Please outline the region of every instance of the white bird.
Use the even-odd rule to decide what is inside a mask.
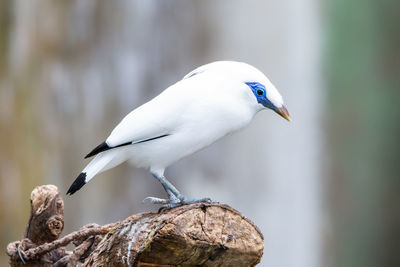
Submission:
[[[256,114],[263,109],[271,109],[289,121],[290,116],[284,104],[282,97],[274,86],[263,73],[254,67],[245,63],[229,61],[218,61],[200,67],[189,73],[181,80],[166,89],[158,96],[129,113],[114,129],[105,141],[91,151],[85,158],[97,155],[84,169],[72,184],[67,193],[72,195],[97,174],[114,167],[129,159],[135,166],[149,169],[153,176],[160,181],[168,195],[168,199],[149,197],[144,199],[156,204],[165,204],[165,207],[173,207],[185,204],[209,200],[210,199],[189,200],[178,191],[164,176],[164,172],[167,167],[179,160],[211,144],[226,135],[236,131],[248,125]]]

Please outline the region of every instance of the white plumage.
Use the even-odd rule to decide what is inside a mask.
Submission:
[[[164,179],[169,185],[162,183],[170,198],[166,200],[150,198],[153,203],[165,203],[178,205],[187,203],[186,199],[174,188],[167,188],[170,184],[163,176],[165,168],[182,158],[195,152],[209,145],[224,136],[247,126],[256,113],[266,107],[272,109],[287,119],[290,119],[280,94],[263,73],[248,64],[228,61],[221,61],[208,64],[198,68],[187,75],[181,80],[166,89],[158,96],[129,113],[114,129],[104,143],[95,148],[88,156],[97,155],[87,166],[68,191],[71,194],[78,190],[86,183],[97,174],[113,167],[129,159],[135,166],[147,168],[158,179]],[[265,95],[259,95],[262,90]]]

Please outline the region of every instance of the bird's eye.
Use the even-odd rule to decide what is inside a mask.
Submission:
[[[256,93],[257,91],[257,95],[261,96],[262,94],[263,96],[264,92],[262,89],[257,89]]]

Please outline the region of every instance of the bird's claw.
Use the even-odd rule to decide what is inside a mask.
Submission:
[[[180,199],[180,203],[183,205],[198,203],[203,202],[211,202],[211,199],[207,197],[206,198],[196,199],[188,199],[185,197],[182,198],[182,199],[178,197]]]
[[[179,203],[179,200],[176,199],[176,200],[169,198],[171,199],[165,199],[154,197],[147,197],[141,201],[143,202],[141,203],[145,203],[147,202],[153,204],[164,204]]]
[[[192,204],[202,202],[211,202],[211,198],[192,199],[188,199],[184,196],[180,194],[180,195],[176,196],[172,195],[171,194],[169,199],[165,199],[154,197],[147,197],[141,202],[145,203],[147,202],[153,204],[162,204],[161,210],[162,209],[169,209],[184,205]]]
[[[159,210],[159,212],[163,210],[170,209],[181,206],[186,205],[203,202],[211,202],[211,199],[207,197],[208,198],[194,199],[187,199],[186,197],[182,197],[184,198],[179,202],[173,203],[169,203],[161,206],[161,207]]]

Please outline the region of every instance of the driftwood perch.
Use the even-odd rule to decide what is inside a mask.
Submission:
[[[162,211],[158,213],[143,213],[131,216],[122,221],[103,226],[92,224],[86,225],[77,231],[57,239],[63,227],[63,203],[56,187],[51,186],[58,193],[42,188],[50,186],[42,186],[33,189],[44,194],[31,194],[31,216],[22,241],[18,241],[8,244],[7,251],[12,266],[76,266],[79,261],[83,262],[83,266],[254,266],[261,261],[263,250],[263,236],[255,225],[237,211],[226,205],[215,203],[198,203]],[[72,251],[66,251],[65,246],[72,242],[77,247]],[[27,264],[23,265],[18,252],[18,246],[20,246],[21,255]],[[52,229],[59,229],[59,232],[43,229],[47,228]],[[55,216],[59,219],[53,224]]]

